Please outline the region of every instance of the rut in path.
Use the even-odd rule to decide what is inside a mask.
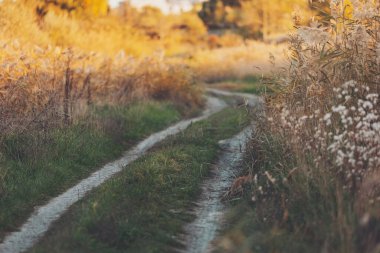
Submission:
[[[169,136],[176,134],[184,130],[193,123],[203,120],[220,111],[227,106],[222,100],[208,96],[207,101],[206,109],[200,117],[182,121],[162,131],[152,135],[140,143],[131,150],[125,153],[123,157],[106,165],[105,166],[63,193],[37,209],[24,224],[20,227],[19,231],[14,232],[5,237],[4,241],[0,245],[0,253],[20,253],[25,251],[32,247],[47,231],[52,223],[61,217],[68,209],[68,208],[81,199],[89,192],[103,183],[117,173],[123,169],[129,164],[145,154],[149,149]]]
[[[222,145],[223,151],[214,169],[212,177],[208,179],[204,182],[202,187],[203,191],[195,209],[196,218],[193,222],[186,226],[185,230],[186,234],[184,243],[186,247],[185,253],[199,253],[208,252],[211,248],[211,242],[215,239],[223,217],[224,205],[221,200],[221,198],[227,188],[231,185],[235,178],[237,172],[237,169],[240,165],[247,141],[251,135],[253,127],[249,126],[242,131],[242,132],[230,139],[222,141]]]
[[[219,141],[220,145],[223,150],[214,168],[212,176],[203,183],[202,188],[202,194],[198,202],[194,211],[196,219],[185,227],[185,237],[182,243],[187,247],[181,252],[189,253],[204,253],[212,250],[212,242],[217,236],[223,220],[223,214],[227,210],[221,199],[225,192],[232,183],[239,172],[239,167],[241,167],[241,161],[249,138],[252,134],[253,126],[249,126],[241,132],[230,139]],[[245,104],[250,107],[254,107],[260,111],[263,104],[262,98],[250,94],[230,92],[213,89],[207,91],[216,95],[241,97],[245,99]]]

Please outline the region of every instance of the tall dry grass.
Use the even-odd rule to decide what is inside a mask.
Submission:
[[[380,94],[380,57],[379,53],[380,39],[380,4],[370,1],[352,1],[352,12],[342,1],[331,1],[332,18],[327,26],[313,20],[310,27],[300,27],[292,39],[289,71],[285,79],[284,93],[279,96],[277,101],[281,102],[275,106],[282,108],[279,114],[283,130],[292,129],[288,132],[297,146],[300,144],[313,154],[316,163],[322,167],[329,168],[334,167],[333,173],[339,173],[346,182],[345,186],[355,191],[359,188],[358,183],[367,175],[380,167],[379,153],[380,149],[379,135],[380,110],[378,98]]]
[[[38,22],[33,7],[21,2],[3,1],[0,5],[0,17],[2,40],[0,44],[0,113],[1,121],[0,126],[1,136],[11,133],[27,131],[33,128],[38,130],[47,129],[55,125],[69,124],[85,113],[88,107],[93,104],[124,104],[137,100],[149,98],[174,101],[179,105],[191,108],[200,106],[202,102],[200,89],[196,87],[192,73],[184,66],[175,66],[167,61],[161,53],[157,53],[153,42],[141,31],[125,24],[116,16],[94,18],[88,17],[70,17],[63,13],[49,12],[42,23]]]
[[[183,106],[190,108],[199,106],[203,103],[200,94],[201,90],[196,86],[190,71],[184,67],[171,65],[159,56],[148,57],[140,59],[130,58],[121,53],[114,58],[104,57],[96,53],[87,54],[71,49],[31,47],[28,51],[24,45],[21,51],[18,41],[2,44],[2,68],[0,85],[1,101],[0,115],[3,120],[0,125],[3,134],[10,132],[26,130],[32,126],[48,127],[49,125],[72,122],[78,116],[83,115],[90,104],[126,104],[136,100],[147,99],[172,100]]]
[[[330,207],[321,208],[318,215],[329,217],[329,224],[319,225],[328,229],[330,235],[323,235],[325,250],[336,252],[376,252],[379,246],[380,206],[379,176],[380,172],[380,7],[379,1],[363,0],[342,1],[332,0],[330,4],[331,15],[318,20],[314,18],[307,27],[298,27],[297,32],[291,36],[291,51],[289,55],[289,68],[277,82],[283,91],[269,101],[269,120],[270,132],[281,136],[296,162],[296,167],[291,172],[297,179],[292,182],[291,192],[298,192],[298,196],[291,194],[294,198],[305,201],[303,206],[308,207],[307,201],[320,201],[329,203]],[[312,198],[316,192],[320,196],[317,200]],[[277,182],[283,182],[283,178],[278,178]],[[306,226],[315,226],[306,222]]]

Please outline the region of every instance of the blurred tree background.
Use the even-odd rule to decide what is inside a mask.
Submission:
[[[38,0],[36,9],[38,14],[42,17],[46,15],[48,11],[62,11],[66,12],[70,14],[75,13],[82,14],[84,13],[97,16],[101,15],[105,15],[109,12],[108,0]],[[32,3],[35,1],[29,1]]]
[[[235,47],[243,44],[248,40],[262,40],[266,42],[281,43],[290,29],[294,26],[292,13],[296,10],[305,16],[310,16],[312,9],[307,0],[211,0],[193,5],[195,9],[185,12],[164,14],[160,9],[150,6],[137,8],[129,1],[124,1],[114,8],[109,8],[109,0],[18,0],[12,5],[13,0],[3,0],[2,16],[0,21],[10,24],[18,24],[19,29],[9,29],[5,25],[2,30],[7,33],[6,37],[43,45],[48,44],[63,47],[74,46],[88,52],[94,51],[114,55],[123,50],[130,55],[137,56],[148,55],[154,52],[163,51],[165,55],[178,56],[190,55],[197,51],[226,47]],[[24,18],[13,15],[14,11],[9,6],[16,8],[19,13],[23,13]],[[41,36],[32,36],[30,31],[38,32]]]
[[[225,0],[210,0],[202,4],[202,8],[199,12],[199,16],[204,22],[210,31],[224,30],[227,29],[232,30],[243,36],[245,38],[260,39],[264,39],[273,34],[286,33],[293,25],[292,13],[296,11],[304,13],[310,11],[309,2],[304,0]]]

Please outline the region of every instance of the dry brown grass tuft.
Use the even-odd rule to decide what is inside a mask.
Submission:
[[[2,133],[17,132],[25,130],[32,126],[43,128],[62,122],[72,122],[78,116],[86,112],[86,108],[93,103],[100,104],[124,104],[143,99],[172,100],[189,108],[202,105],[201,90],[197,87],[189,70],[184,67],[171,65],[162,58],[156,56],[149,58],[140,59],[128,58],[121,54],[114,58],[106,58],[96,54],[87,54],[71,49],[64,50],[49,47],[43,48],[35,47],[28,48],[24,46],[22,50],[15,46],[16,41],[2,45],[2,65],[3,69],[0,83],[1,103],[0,115],[3,119],[0,125]]]

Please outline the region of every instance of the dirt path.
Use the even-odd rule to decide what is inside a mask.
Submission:
[[[179,133],[195,122],[203,120],[220,111],[228,105],[218,98],[208,97],[206,109],[200,117],[182,121],[162,131],[152,135],[140,143],[131,150],[125,153],[123,157],[106,165],[105,166],[63,193],[50,201],[45,205],[38,208],[36,210],[25,223],[21,226],[19,230],[8,235],[0,245],[0,253],[17,253],[26,251],[34,245],[47,231],[52,223],[58,219],[68,210],[68,208],[81,199],[90,191],[103,183],[114,175],[122,170],[123,168],[143,155],[152,147],[169,136]]]
[[[184,229],[187,234],[184,242],[187,247],[184,252],[189,253],[199,253],[208,252],[211,248],[211,243],[213,239],[215,239],[223,217],[224,207],[221,198],[224,193],[232,183],[239,171],[237,169],[239,166],[246,147],[246,143],[252,132],[252,127],[248,125],[242,132],[228,140],[221,141],[220,144],[223,150],[213,172],[212,177],[205,181],[202,186],[203,192],[195,210],[196,219]]]
[[[199,253],[210,252],[212,249],[212,241],[216,238],[223,220],[223,215],[226,210],[225,206],[222,202],[222,197],[231,185],[239,172],[239,170],[247,142],[252,133],[253,126],[249,126],[235,136],[229,139],[220,141],[219,143],[223,151],[220,155],[212,175],[209,179],[204,182],[202,187],[203,191],[194,211],[196,218],[193,222],[185,227],[185,231],[186,235],[183,241],[187,248],[182,252],[189,253]],[[249,94],[224,91],[213,89],[208,89],[208,92],[216,95],[241,97],[245,99],[245,104],[250,107],[260,107],[262,104],[262,99],[254,95]]]
[[[245,101],[246,106],[253,108],[261,107],[263,104],[263,99],[260,97],[256,95],[252,94],[237,92],[231,92],[223,90],[214,89],[212,88],[208,88],[207,91],[211,94],[219,96],[236,97],[240,97],[244,99]]]
[[[92,190],[102,184],[135,160],[146,154],[149,149],[169,136],[174,135],[182,131],[194,123],[205,119],[227,107],[227,104],[221,99],[213,97],[208,97],[207,102],[206,109],[200,117],[182,121],[162,131],[152,135],[140,143],[131,150],[125,153],[123,157],[106,165],[105,166],[49,202],[45,205],[37,208],[27,221],[22,225],[18,231],[9,234],[0,245],[0,253],[17,253],[26,251],[34,245],[48,230],[51,224],[58,219],[75,203],[84,197]],[[189,235],[185,238],[185,242],[188,247],[185,252],[205,252],[209,246],[211,241],[216,237],[220,224],[224,206],[220,201],[220,197],[233,180],[238,166],[245,148],[246,141],[252,130],[249,126],[239,134],[230,139],[221,142],[223,150],[222,154],[218,162],[213,176],[203,184],[203,195],[199,202],[195,211],[197,219],[185,228]],[[244,98],[247,106],[257,107],[261,104],[261,100],[256,96],[247,94],[208,89],[209,93],[219,96],[235,96]]]

